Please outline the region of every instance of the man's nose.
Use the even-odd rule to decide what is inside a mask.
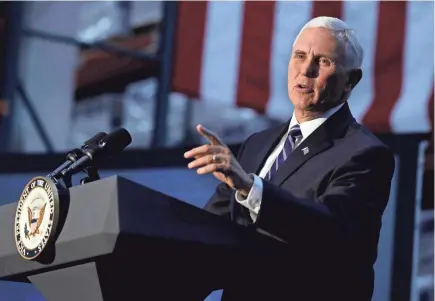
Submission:
[[[317,77],[318,73],[318,69],[314,59],[310,58],[307,58],[303,63],[301,67],[301,73],[306,76],[312,78]]]

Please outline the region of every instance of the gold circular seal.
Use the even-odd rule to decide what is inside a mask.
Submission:
[[[21,257],[27,260],[32,260],[37,258],[51,241],[56,232],[56,228],[58,223],[59,211],[59,195],[58,190],[55,184],[50,178],[39,176],[29,181],[25,187],[18,201],[15,217],[14,230],[14,234],[17,250]]]

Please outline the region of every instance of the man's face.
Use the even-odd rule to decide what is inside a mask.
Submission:
[[[293,48],[292,55],[288,67],[288,89],[289,97],[296,109],[304,111],[323,111],[340,103],[345,92],[351,91],[348,82],[348,76],[343,68],[344,64],[344,55],[340,45],[331,31],[326,28],[307,28],[302,31],[297,40]]]

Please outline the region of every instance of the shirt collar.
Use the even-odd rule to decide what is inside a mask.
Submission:
[[[306,121],[300,124],[297,120],[294,111],[289,125],[288,132],[290,131],[290,128],[297,124],[299,124],[303,138],[304,139],[310,135],[312,133],[330,117],[340,109],[345,104],[343,103],[331,109],[330,109],[324,113],[320,116],[312,120]]]

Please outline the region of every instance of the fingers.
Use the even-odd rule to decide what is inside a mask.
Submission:
[[[204,174],[216,172],[221,172],[226,170],[227,168],[228,170],[227,164],[221,163],[212,163],[214,164],[209,164],[205,166],[198,169],[197,172],[199,174]]]
[[[201,125],[197,125],[197,129],[198,133],[207,139],[214,145],[225,145],[221,139],[214,133],[208,129]]]
[[[229,150],[226,148],[221,146],[213,145],[203,145],[192,149],[184,154],[185,159],[186,158],[195,158],[204,156],[208,154],[218,154],[220,153],[225,154],[229,154]]]
[[[203,167],[207,165],[212,165],[214,164],[221,168],[225,169],[229,167],[229,160],[228,156],[222,154],[214,155],[210,154],[212,155],[207,155],[199,158],[193,161],[188,164],[188,168],[192,169],[193,168]]]
[[[198,168],[196,173],[201,174],[211,173],[218,171],[222,172],[230,169],[230,164],[232,156],[229,149],[216,134],[201,125],[197,125],[197,132],[210,141],[211,144],[203,145],[192,149],[186,152],[184,155],[185,158],[191,158],[196,159],[187,165],[189,169]]]
[[[195,160],[188,164],[188,169],[198,168],[197,171],[198,174],[204,174],[216,172],[224,172],[230,169],[230,160],[229,156],[221,154],[216,155],[207,155],[199,158]]]

